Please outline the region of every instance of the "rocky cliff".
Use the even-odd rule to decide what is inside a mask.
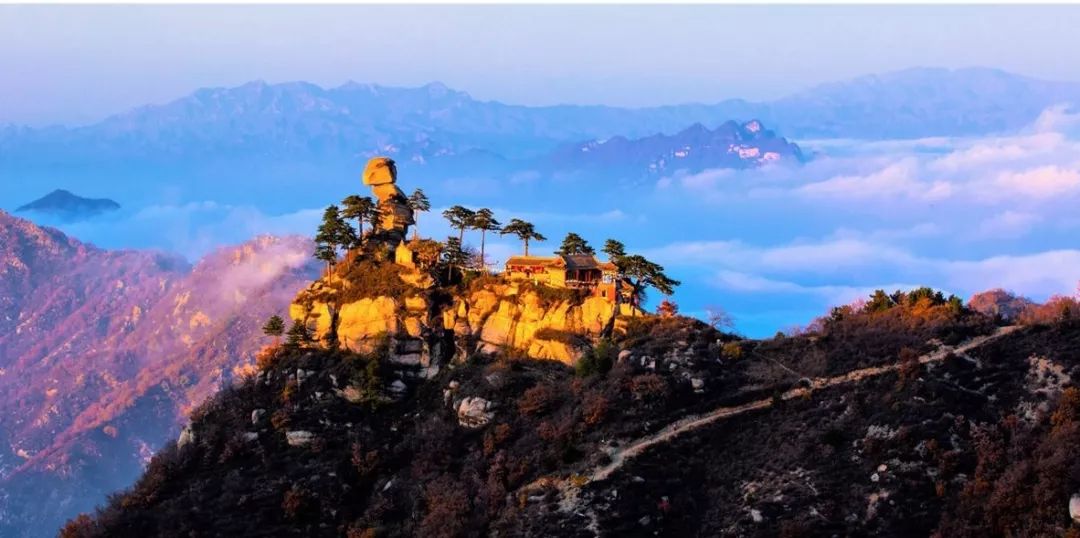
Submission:
[[[599,297],[585,297],[562,290],[543,289],[529,283],[509,283],[492,276],[465,289],[436,289],[431,279],[418,272],[384,265],[370,269],[386,271],[401,279],[403,293],[397,296],[385,295],[367,296],[353,300],[343,299],[354,285],[341,277],[319,279],[299,294],[290,307],[290,317],[313,328],[314,339],[324,341],[334,330],[340,347],[358,352],[369,352],[387,337],[394,343],[393,360],[403,365],[419,366],[424,377],[434,376],[441,364],[451,361],[461,362],[476,352],[491,355],[503,352],[513,352],[533,358],[573,364],[590,344],[618,314],[627,315],[632,313],[629,306],[623,305],[617,314],[614,303]]]

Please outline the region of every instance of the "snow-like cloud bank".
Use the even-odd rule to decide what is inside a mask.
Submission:
[[[692,275],[687,281],[696,295],[718,294],[751,320],[773,319],[827,309],[879,288],[889,289],[928,285],[965,296],[988,288],[1003,287],[1040,299],[1053,294],[1072,293],[1080,280],[1080,164],[1080,114],[1066,105],[1045,110],[1031,126],[1015,134],[980,137],[885,141],[824,140],[804,142],[818,157],[799,169],[776,167],[750,171],[709,170],[696,174],[675,173],[656,182],[656,195],[708,207],[692,213],[706,216],[686,237],[649,249],[649,253],[677,273]],[[767,330],[754,327],[749,332],[767,334]],[[691,294],[683,302],[697,302]]]

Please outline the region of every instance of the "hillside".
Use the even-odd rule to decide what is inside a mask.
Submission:
[[[493,277],[457,281],[453,273],[427,281],[393,264],[348,255],[335,270],[296,297],[289,341],[262,352],[259,370],[198,408],[177,442],[156,455],[141,480],[96,514],[69,522],[63,536],[159,535],[438,536],[516,535],[539,536],[655,535],[678,536],[915,535],[986,536],[1069,532],[1069,498],[1080,486],[1080,463],[1066,456],[1080,437],[1080,394],[1071,382],[1080,368],[1080,307],[1069,301],[1052,317],[1020,327],[979,313],[929,290],[875,295],[863,306],[837,308],[806,333],[763,340],[742,340],[689,318],[613,312],[617,321],[609,338],[559,319],[585,304],[582,297],[555,295]],[[572,344],[576,356],[549,360],[531,343],[546,339]],[[1038,447],[1038,461],[1023,447]]]
[[[7,536],[42,536],[72,514],[100,503],[108,492],[124,486],[141,472],[144,461],[167,439],[175,435],[190,410],[253,364],[255,352],[265,343],[260,324],[316,273],[309,259],[310,242],[299,238],[261,238],[237,247],[221,249],[192,266],[178,257],[152,252],[102,250],[67,237],[54,230],[0,212],[0,394],[0,534]]]

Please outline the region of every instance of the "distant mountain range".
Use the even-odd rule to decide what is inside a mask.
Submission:
[[[987,68],[949,69],[918,68],[821,85],[771,102],[754,102],[736,99],[710,104],[691,104],[633,109],[603,106],[520,106],[479,100],[435,82],[418,88],[398,88],[352,82],[331,89],[304,82],[273,84],[258,81],[231,88],[201,89],[188,96],[163,105],[145,106],[81,128],[52,127],[37,129],[9,126],[0,130],[0,166],[18,163],[47,151],[69,159],[140,157],[159,159],[199,157],[205,159],[245,156],[272,159],[334,154],[362,157],[384,152],[406,160],[425,161],[483,151],[509,158],[546,153],[561,144],[620,136],[635,138],[680,131],[698,122],[712,129],[731,119],[758,119],[788,137],[888,138],[975,134],[1019,128],[1031,122],[1044,108],[1063,102],[1080,101],[1080,83],[1042,81]]]
[[[637,169],[659,174],[675,170],[699,171],[708,168],[750,168],[772,163],[799,163],[804,157],[797,145],[777,136],[773,131],[765,129],[761,122],[754,120],[740,125],[732,121],[726,122],[712,131],[699,123],[670,136],[662,134],[631,140],[621,136],[565,146],[551,155],[551,164],[558,169],[602,168],[615,169]]]
[[[297,189],[288,204],[274,197],[262,199],[256,195],[289,189],[299,181],[309,186],[333,184],[330,178],[353,177],[368,158],[379,153],[394,157],[403,173],[415,168],[434,182],[466,176],[496,178],[581,164],[595,177],[601,157],[567,159],[566,148],[609,142],[608,156],[646,165],[619,171],[648,173],[650,165],[704,167],[744,166],[747,160],[732,161],[723,151],[692,152],[690,157],[675,157],[681,150],[674,140],[691,130],[723,131],[725,123],[755,120],[789,140],[833,137],[871,139],[974,135],[1014,131],[1032,123],[1045,108],[1066,102],[1080,102],[1080,84],[1042,81],[990,69],[915,69],[822,85],[769,103],[740,100],[631,109],[605,106],[520,106],[476,99],[435,82],[415,89],[351,83],[329,89],[302,82],[271,84],[256,81],[232,88],[202,89],[167,104],[144,106],[83,127],[0,127],[0,201],[27,197],[32,186],[45,184],[77,192],[82,184],[107,185],[111,192],[122,192],[134,208],[161,200],[202,201],[210,195],[221,203],[259,203],[273,211],[289,211],[319,202],[309,189]]]
[[[42,197],[16,209],[19,213],[35,213],[43,215],[54,216],[64,221],[70,222],[88,219],[108,212],[120,209],[120,205],[115,201],[108,199],[98,199],[84,198],[62,189],[57,189]]]
[[[210,254],[193,266],[172,255],[142,251],[106,251],[81,243],[52,228],[41,227],[0,211],[0,536],[51,536],[63,520],[104,500],[106,493],[130,484],[149,455],[174,434],[191,409],[253,364],[255,353],[269,341],[261,332],[262,323],[306,285],[319,271],[307,239],[263,237]]]

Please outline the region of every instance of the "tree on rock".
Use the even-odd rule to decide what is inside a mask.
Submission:
[[[644,298],[645,291],[649,286],[666,295],[672,295],[676,286],[681,285],[679,281],[669,278],[664,272],[664,268],[640,255],[631,255],[621,258],[620,271],[631,287],[631,296],[636,306],[640,305]]]
[[[475,213],[469,209],[459,205],[456,205],[449,208],[442,213],[443,217],[449,222],[452,228],[459,231],[458,242],[459,244],[463,242],[463,238],[464,230],[470,226]]]
[[[626,253],[624,244],[619,241],[612,239],[607,239],[601,251],[606,254],[611,262],[618,266],[622,258],[625,258]]]
[[[347,219],[356,219],[358,224],[357,231],[357,237],[362,238],[364,234],[364,220],[374,223],[374,215],[376,215],[376,203],[369,197],[363,197],[356,195],[350,195],[343,200],[343,208],[341,216]]]
[[[589,245],[587,241],[576,233],[570,232],[566,236],[556,254],[563,255],[575,255],[586,254],[590,255],[595,254],[595,250]]]
[[[463,248],[459,239],[454,237],[448,237],[445,247],[442,252],[443,261],[447,266],[447,280],[449,281],[452,277],[452,272],[454,268],[463,268],[468,263],[469,255]]]
[[[678,306],[675,302],[670,300],[667,296],[657,307],[657,314],[662,317],[674,317],[678,312]]]
[[[293,349],[298,348],[310,342],[312,338],[307,326],[301,322],[295,320],[286,335],[286,346]]]
[[[496,231],[500,229],[500,223],[495,219],[492,211],[487,208],[481,208],[474,213],[469,225],[470,228],[481,232],[480,261],[481,269],[486,268],[485,248],[486,236],[486,231]]]
[[[285,329],[284,320],[278,315],[271,316],[262,329],[265,335],[274,337],[275,344],[277,344]]]
[[[354,230],[345,222],[340,213],[339,208],[335,205],[329,205],[324,212],[323,220],[318,229],[315,239],[316,246],[315,257],[327,263],[327,273],[332,277],[333,267],[337,260],[338,248],[347,248],[356,243],[357,239]]]
[[[502,235],[513,234],[523,241],[524,247],[524,255],[529,256],[529,245],[530,241],[536,241],[541,242],[546,241],[546,237],[536,231],[533,224],[519,219],[513,218],[499,233]]]
[[[423,191],[418,187],[408,198],[408,204],[414,213],[414,240],[419,238],[418,226],[419,214],[423,212],[428,212],[431,208],[431,204]]]

